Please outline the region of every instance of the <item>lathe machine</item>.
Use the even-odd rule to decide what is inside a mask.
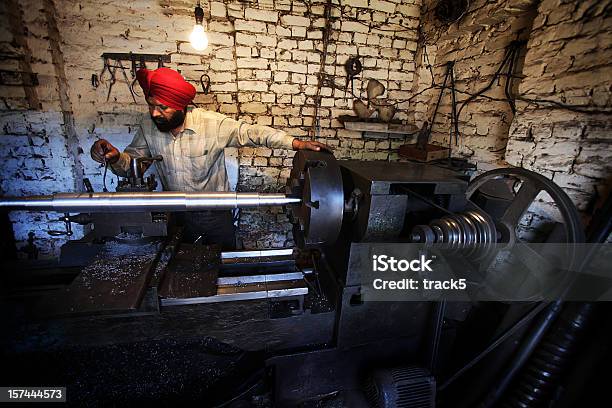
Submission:
[[[470,391],[463,389],[465,377],[449,385],[442,384],[459,365],[520,317],[533,304],[479,304],[472,302],[372,302],[364,299],[358,263],[373,244],[411,242],[426,245],[443,244],[460,249],[481,248],[519,240],[518,227],[526,210],[543,191],[556,203],[560,216],[543,239],[552,242],[583,242],[584,235],[576,209],[562,190],[542,176],[522,169],[502,169],[484,173],[470,182],[466,175],[429,164],[350,161],[337,161],[331,154],[301,151],[296,154],[285,194],[154,192],[154,179],[144,179],[142,163],[135,163],[130,177],[122,182],[117,192],[61,193],[50,196],[1,198],[0,207],[7,211],[52,211],[62,213],[67,232],[73,222],[88,226],[89,234],[64,244],[59,261],[6,261],[3,266],[2,304],[6,316],[2,339],[7,379],[11,384],[68,386],[68,401],[77,404],[94,400],[101,404],[200,402],[206,406],[227,406],[249,398],[261,405],[292,406],[339,399],[344,406],[434,406],[470,406],[493,386],[496,370],[500,372],[518,347],[518,334],[483,360],[487,365],[470,372]],[[182,241],[181,226],[172,221],[174,212],[256,207],[287,206],[293,226],[296,248],[222,252],[216,246]]]

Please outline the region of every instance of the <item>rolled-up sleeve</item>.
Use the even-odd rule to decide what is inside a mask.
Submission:
[[[259,146],[264,146],[270,148],[277,148],[292,149],[292,145],[294,138],[283,131],[266,126],[260,125],[251,125],[241,121],[237,121],[230,118],[223,118],[219,125],[219,138],[221,143],[228,147]]]
[[[138,126],[132,141],[124,150],[120,155],[120,157],[118,161],[111,165],[111,169],[117,176],[126,177],[130,166],[130,158],[147,157],[151,156],[150,150],[143,133],[141,126]]]

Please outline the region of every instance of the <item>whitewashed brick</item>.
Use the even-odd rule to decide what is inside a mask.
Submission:
[[[314,62],[319,63],[321,58],[320,54],[319,54],[315,52],[308,52],[307,55],[307,61],[310,62]]]
[[[305,84],[306,82],[306,75],[303,74],[293,73],[291,75],[291,82],[294,83],[301,84]]]
[[[276,100],[276,95],[273,93],[265,93],[261,94],[261,102],[268,103],[274,103]]]
[[[235,78],[233,73],[229,72],[216,72],[212,71],[208,73],[208,74],[210,78],[211,82],[229,82],[233,80]]]
[[[267,25],[263,22],[244,20],[238,19],[234,21],[234,26],[237,31],[242,31],[258,33],[267,33]]]
[[[251,79],[253,75],[253,70],[251,69],[247,69],[239,68],[238,70],[237,68],[237,73],[236,75],[238,79]]]
[[[249,103],[244,103],[240,104],[240,108],[241,112],[260,114],[258,113],[264,113],[267,111],[267,107],[265,104],[257,102],[247,102]]]
[[[418,5],[414,4],[399,4],[401,5],[397,5],[397,12],[401,13],[403,15],[408,17],[419,18],[420,16],[420,8]]]
[[[235,31],[234,30],[233,24],[229,22],[221,21],[211,21],[208,26],[208,31],[211,32],[223,32],[227,33]]]
[[[275,51],[273,49],[263,48],[259,50],[259,56],[262,58],[270,59],[274,59],[276,55]]]
[[[235,37],[236,39],[236,43],[239,44],[252,46],[256,45],[256,37],[257,36],[248,34],[240,33],[236,33]]]
[[[274,81],[277,82],[284,82],[288,80],[289,73],[287,72],[275,72],[274,75]]]
[[[260,34],[256,35],[256,41],[260,44],[264,46],[270,47],[274,47],[277,45],[277,41],[276,37],[268,35],[263,35]]]
[[[406,48],[406,42],[405,40],[401,40],[397,39],[393,41],[393,48],[403,49]]]
[[[266,82],[260,81],[238,81],[238,88],[242,91],[250,91],[267,92],[268,90],[268,85]]]
[[[251,47],[243,46],[237,46],[236,49],[236,55],[239,57],[251,57]]]
[[[305,64],[295,63],[281,61],[277,63],[277,69],[281,71],[286,71],[300,73],[307,73],[307,68]]]
[[[338,44],[336,48],[336,53],[339,54],[347,54],[352,56],[353,55],[357,54],[357,47],[352,45],[342,45]]]
[[[291,15],[285,15],[281,16],[281,22],[283,25],[296,26],[301,26],[306,27],[310,26],[310,19],[306,17],[303,17]]]
[[[218,93],[220,94],[216,94],[216,96],[217,102],[222,103],[231,103],[233,102],[233,98],[231,94],[224,94]]]
[[[273,119],[274,126],[287,126],[288,124],[288,122],[287,118],[280,116],[275,116]]]
[[[290,37],[291,35],[291,29],[280,26],[277,26],[276,29],[276,34],[277,36],[281,36]]]
[[[278,12],[269,10],[265,10],[254,8],[246,8],[245,13],[246,17],[249,19],[275,23],[278,21]]]
[[[307,61],[307,57],[309,53],[305,51],[299,51],[295,50],[291,52],[293,61]]]
[[[366,44],[368,37],[368,35],[363,33],[356,33],[353,35],[353,39],[354,43],[359,44]]]
[[[237,83],[233,82],[231,83],[211,83],[211,88],[210,88],[212,92],[236,92],[237,90]]]
[[[216,17],[226,17],[227,11],[225,4],[221,2],[213,2],[211,3],[210,4],[210,10],[211,16]]]
[[[252,58],[237,58],[236,62],[238,67],[241,68],[249,68],[264,69],[268,68],[268,64],[269,64],[268,60],[260,58],[256,59]]]
[[[221,113],[228,114],[233,114],[238,113],[238,107],[234,104],[221,104],[219,108],[219,110]]]
[[[282,49],[292,50],[293,49],[297,49],[298,47],[297,41],[289,39],[278,41],[277,48]]]
[[[359,47],[359,55],[366,56],[378,56],[380,51],[380,53],[381,53],[385,51],[385,49],[380,50],[378,47],[371,47],[368,46],[364,47]]]
[[[323,38],[323,34],[321,30],[312,30],[307,32],[307,38],[312,39],[321,39]]]
[[[386,13],[395,13],[396,6],[397,5],[393,3],[388,1],[380,0],[370,0],[370,8],[379,11]]]
[[[341,29],[342,31],[351,32],[355,32],[368,33],[369,29],[368,25],[366,24],[361,23],[353,21],[343,21],[341,25]]]
[[[230,17],[239,18],[244,18],[244,9],[242,5],[241,4],[230,3],[227,7],[227,12]]]
[[[267,70],[255,70],[254,72],[256,78],[262,80],[271,79],[272,75],[271,71]]]
[[[208,33],[209,43],[212,44],[231,46],[234,45],[234,37],[229,35],[225,33],[214,32],[210,32]]]
[[[278,94],[296,94],[300,92],[300,86],[296,84],[281,84],[275,83],[270,86],[270,90],[275,93]]]
[[[236,65],[234,61],[222,60],[218,59],[214,59],[210,61],[210,68],[215,71],[231,71],[236,69]]]
[[[267,126],[271,126],[272,124],[272,117],[270,116],[258,115],[257,118],[257,122],[255,122],[259,125]]]
[[[291,32],[291,36],[294,37],[305,37],[306,35],[306,28],[304,27],[292,27]]]
[[[351,7],[364,8],[368,8],[368,0],[351,0],[350,3]]]

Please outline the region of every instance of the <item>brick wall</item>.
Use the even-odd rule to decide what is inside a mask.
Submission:
[[[76,186],[77,163],[73,154],[75,146],[71,142],[68,129],[72,127],[71,116],[66,114],[62,101],[68,100],[60,90],[61,71],[53,61],[57,56],[57,40],[55,21],[45,13],[45,1],[24,1],[9,0],[0,3],[0,70],[17,73],[13,75],[2,74],[4,81],[0,88],[0,195],[25,195],[48,194],[58,191],[74,191]],[[20,212],[10,214],[16,239],[22,243],[27,239],[29,232],[34,232],[41,250],[40,257],[50,257],[57,254],[61,245],[66,241],[65,237],[50,237],[46,231],[50,229],[63,230],[63,224],[54,221],[60,216],[55,213],[42,213]],[[21,86],[30,82],[29,73],[36,73],[38,86]],[[82,232],[79,226],[74,227],[78,237]]]
[[[458,104],[489,83],[491,77],[502,61],[506,47],[512,40],[527,40],[519,56],[512,94],[532,99],[552,100],[590,110],[609,110],[612,104],[609,72],[612,59],[610,2],[545,0],[541,1],[479,1],[472,2],[469,14],[457,24],[442,26],[433,16],[433,2],[425,2],[423,10],[427,54],[420,46],[417,58],[417,79],[414,92],[426,90],[432,83],[426,60],[430,60],[436,84],[441,85],[447,61],[455,61]],[[515,116],[505,100],[504,86],[506,78],[502,76],[490,89],[465,107],[459,119],[460,144],[454,147],[453,156],[464,157],[477,164],[480,171],[513,165],[533,170],[550,178],[563,188],[582,212],[588,213],[596,203],[609,193],[612,150],[609,137],[612,124],[609,114],[589,114],[576,112],[546,103],[535,104],[517,100]],[[523,220],[524,233],[533,233],[555,213],[547,195],[541,197]],[[442,100],[438,118],[434,124],[432,137],[435,143],[447,145],[450,126],[451,98],[448,93]],[[431,117],[439,90],[433,89],[423,93],[417,101],[414,112],[415,122],[421,123]]]
[[[527,48],[523,71],[524,79],[520,82],[519,93],[531,99],[552,100],[573,105],[585,110],[603,110],[612,106],[612,78],[609,73],[612,60],[612,18],[609,13],[610,1],[561,2],[546,0],[539,4]],[[510,164],[527,168],[547,176],[563,188],[581,211],[590,211],[597,201],[609,194],[611,185],[612,167],[612,119],[609,114],[590,114],[572,111],[545,104],[539,105],[518,101],[517,112],[510,129],[506,160]]]
[[[403,141],[366,139],[360,132],[346,131],[337,119],[341,114],[352,114],[352,96],[346,92],[345,62],[351,56],[359,55],[365,69],[352,85],[359,95],[369,77],[378,79],[388,88],[384,97],[398,102],[397,118],[419,125],[431,117],[439,89],[427,89],[433,80],[440,86],[447,61],[454,61],[459,103],[488,83],[510,41],[520,38],[528,42],[521,55],[513,93],[533,98],[550,99],[591,109],[610,109],[610,27],[609,2],[544,0],[472,0],[469,12],[459,23],[444,27],[433,15],[434,0],[379,1],[375,0],[333,1],[330,20],[325,21],[325,0],[306,2],[279,0],[203,2],[211,46],[200,54],[186,42],[193,25],[193,2],[167,0],[127,2],[36,0],[10,0],[0,3],[0,69],[11,72],[30,71],[37,74],[39,85],[29,87],[0,85],[0,194],[40,194],[81,189],[83,176],[91,179],[96,190],[102,190],[102,169],[88,157],[89,145],[102,136],[122,148],[130,142],[139,116],[147,110],[141,96],[134,102],[120,71],[110,94],[108,72],[101,76],[103,52],[139,52],[171,54],[170,67],[177,69],[199,89],[196,104],[249,122],[273,126],[298,137],[318,139],[335,147],[338,159],[397,160],[397,148]],[[516,116],[504,100],[504,77],[487,92],[466,106],[460,115],[460,141],[453,154],[478,163],[479,171],[516,164],[545,174],[566,189],[579,208],[586,212],[606,191],[610,175],[610,116],[579,113],[553,107],[517,102]],[[238,191],[282,191],[291,163],[292,152],[262,148],[244,148],[240,150]],[[288,221],[281,209],[242,211],[239,234],[248,248],[292,245]],[[35,231],[44,256],[53,256],[64,239],[47,237],[47,220],[57,215],[16,213],[11,216],[18,241],[23,244],[29,231]],[[446,94],[433,127],[433,143],[448,144],[450,99]],[[211,77],[211,94],[204,95],[198,80],[204,72]],[[326,83],[319,87],[319,73],[336,82],[340,90]],[[324,61],[323,56],[326,23],[330,32]],[[100,86],[92,86],[92,73],[100,77]],[[315,113],[319,119],[314,133]]]
[[[147,106],[140,97],[135,104],[120,71],[109,95],[109,73],[102,74],[102,52],[139,52],[171,54],[170,67],[178,70],[199,89],[195,101],[198,105],[253,123],[268,125],[285,130],[293,136],[319,140],[336,147],[336,157],[375,160],[395,159],[398,142],[363,139],[361,133],[346,131],[337,119],[339,115],[352,113],[352,97],[344,89],[318,85],[318,73],[324,73],[342,88],[346,86],[344,64],[350,56],[360,55],[364,70],[352,85],[358,94],[365,85],[364,79],[376,78],[388,88],[385,97],[391,100],[407,99],[413,87],[415,66],[414,62],[421,0],[388,1],[364,0],[347,2],[332,7],[326,58],[323,62],[325,18],[325,1],[304,2],[283,0],[203,2],[210,45],[202,54],[193,50],[187,40],[194,23],[193,10],[196,2],[168,1],[118,2],[38,0],[10,0],[15,3],[13,9],[25,19],[25,38],[32,56],[32,70],[39,74],[40,85],[35,87],[42,105],[41,112],[33,112],[21,88],[2,89],[4,124],[11,123],[15,110],[27,122],[31,114],[34,122],[44,112],[43,126],[50,135],[50,140],[40,142],[51,151],[42,155],[62,158],[64,166],[48,166],[42,169],[30,166],[25,152],[22,162],[10,166],[31,167],[39,179],[46,178],[52,186],[47,191],[79,190],[81,177],[89,177],[97,191],[102,189],[101,170],[88,156],[89,146],[98,138],[105,138],[121,148],[128,144],[134,132],[134,125]],[[240,153],[240,174],[237,189],[241,191],[280,191],[285,185],[293,152],[260,148],[243,148]],[[242,212],[239,234],[247,248],[292,245],[288,221],[280,208]],[[56,253],[58,241],[45,237],[46,224],[31,221],[31,215],[12,214],[18,241],[25,241],[29,229],[39,229],[44,256]],[[3,22],[0,44],[10,55],[21,56],[28,54],[23,47],[14,47],[16,29]],[[3,194],[23,194],[13,187],[22,181],[23,175],[0,163]],[[7,142],[1,145],[2,156],[12,157],[15,134],[5,132]],[[211,77],[211,93],[205,96],[198,81],[204,72]],[[409,103],[400,103],[396,118],[408,119],[410,108]],[[320,97],[318,130],[312,133],[316,98]],[[92,87],[91,74],[99,75],[100,86]],[[64,66],[58,73],[58,56]],[[62,88],[62,73],[68,88]]]
[[[528,38],[535,9],[532,1],[519,1],[505,0],[493,2],[484,0],[471,1],[469,11],[458,23],[446,26],[435,17],[434,8],[437,2],[429,1],[424,4],[424,47],[420,48],[419,63],[419,83],[415,91],[422,91],[432,86],[430,71],[437,86],[442,86],[448,63],[453,60],[457,103],[458,107],[472,95],[484,88],[490,81],[504,58],[506,47],[514,40]],[[497,82],[482,96],[465,105],[459,116],[459,144],[452,146],[454,156],[467,158],[478,164],[479,170],[487,170],[506,165],[504,158],[509,129],[513,118],[511,108],[504,99],[504,76]],[[447,89],[444,93],[435,121],[432,126],[432,142],[448,146],[451,118],[451,92]],[[414,116],[416,123],[420,125],[424,120],[431,120],[440,89],[435,87],[423,93],[415,105]],[[427,60],[432,65],[431,72],[427,67]]]

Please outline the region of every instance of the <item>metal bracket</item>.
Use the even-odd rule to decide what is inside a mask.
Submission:
[[[171,63],[171,56],[168,54],[159,54],[137,53],[127,52],[129,53],[104,53],[100,56],[106,61],[112,60],[115,61],[130,61],[131,63],[132,77],[134,77],[138,69],[144,67],[146,62],[156,62],[159,67],[163,67],[163,63]]]
[[[137,92],[133,89],[136,82],[136,72],[141,68],[146,68],[146,62],[157,62],[157,68],[163,67],[164,63],[172,62],[170,54],[145,54],[128,52],[130,53],[103,53],[101,56],[104,62],[104,66],[99,76],[92,74],[92,87],[97,88],[106,71],[108,71],[110,78],[107,96],[107,101],[110,99],[112,88],[116,81],[116,72],[118,68],[121,72],[128,87],[131,95],[135,103],[137,103],[136,98]],[[131,67],[125,67],[121,61],[131,61]],[[126,73],[126,69],[130,69],[132,80],[130,81]]]

